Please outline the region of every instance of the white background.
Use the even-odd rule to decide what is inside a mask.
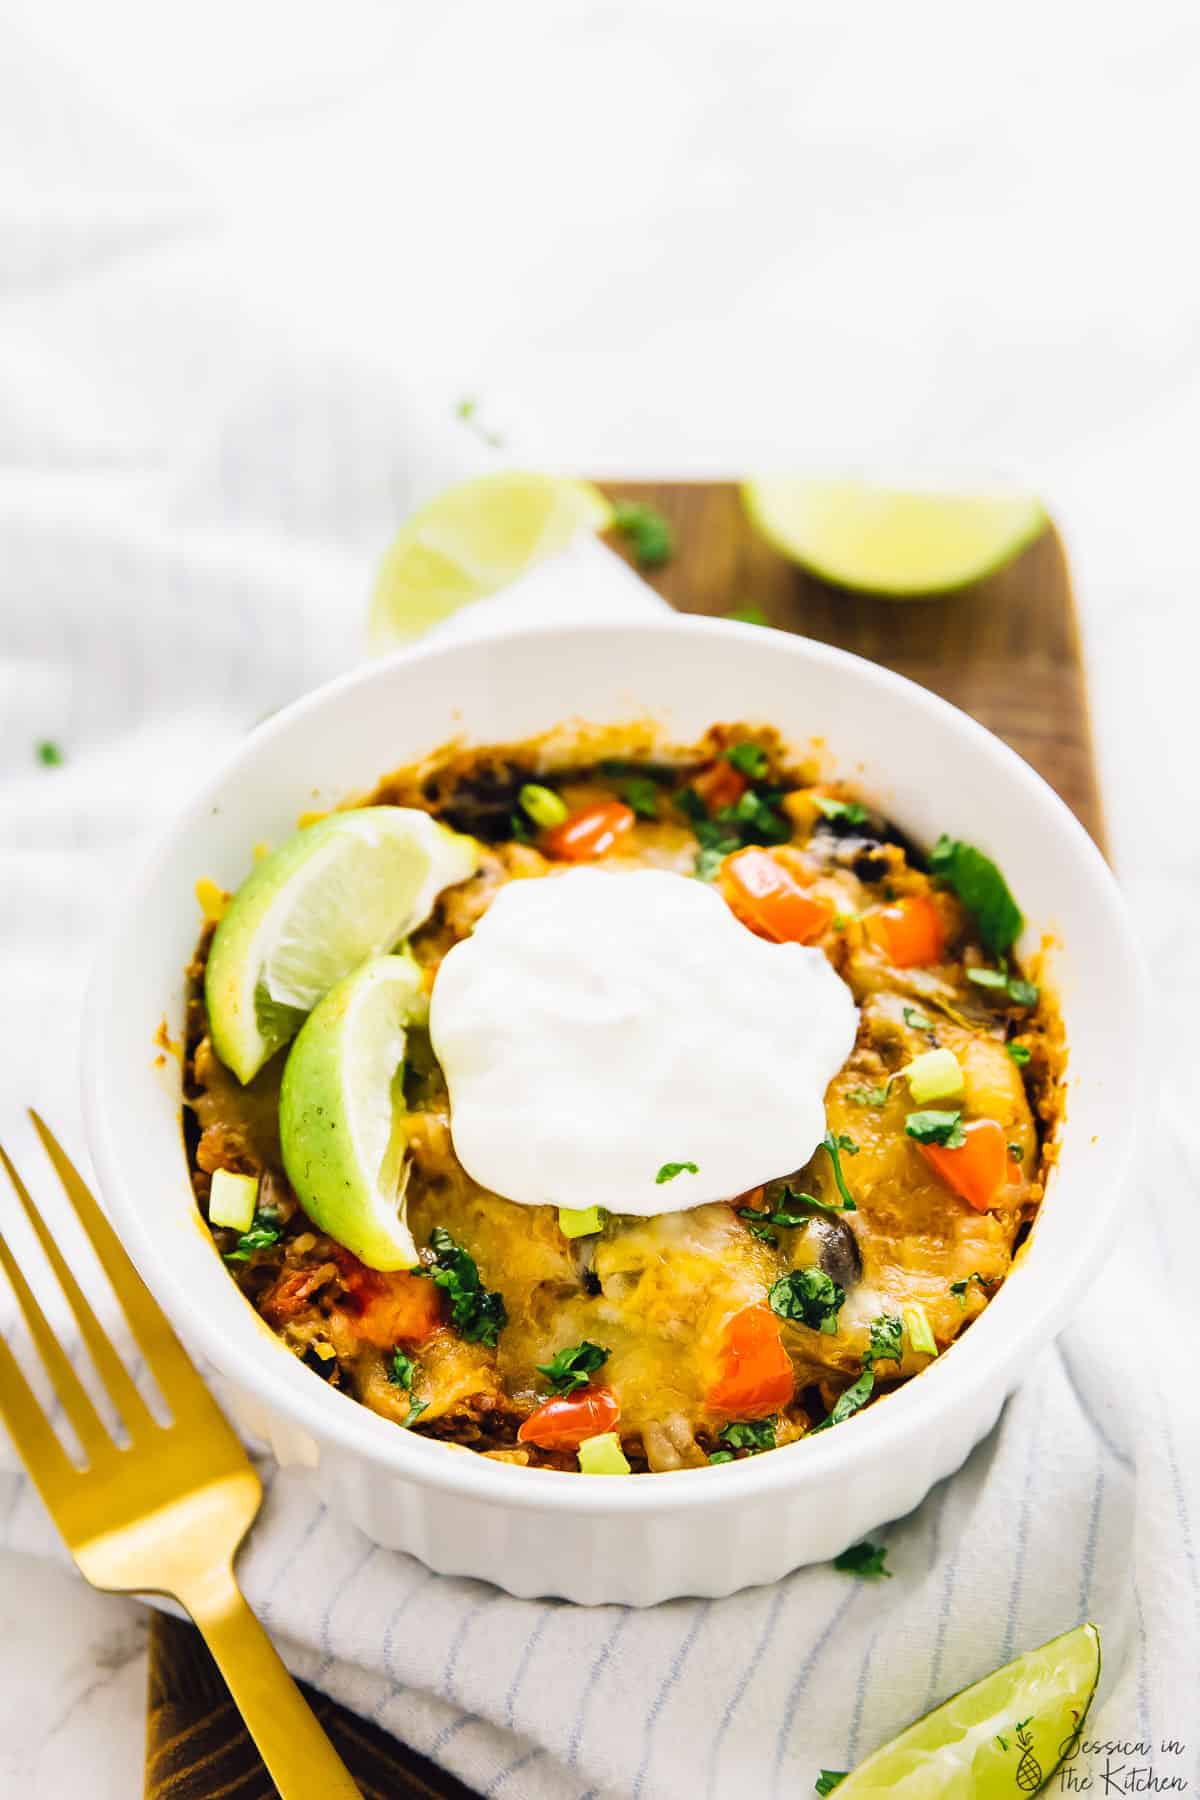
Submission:
[[[1193,5],[1051,6],[700,4],[687,0],[292,4],[6,1],[0,43],[19,81],[0,86],[0,506],[99,510],[134,497],[162,524],[164,490],[256,423],[251,396],[261,367],[346,356],[428,390],[447,412],[467,393],[529,463],[601,472],[730,473],[761,466],[1011,475],[1042,491],[1065,528],[1080,588],[1111,837],[1164,993],[1164,1027],[1186,1058],[1176,1092],[1191,1117],[1200,1094],[1186,1030],[1200,987],[1193,912],[1200,871],[1193,821],[1196,787],[1197,400],[1200,395],[1200,282],[1195,203],[1200,131],[1200,17]],[[58,1794],[86,1779],[94,1800],[133,1794],[140,1784],[143,1684],[137,1611],[8,1560],[0,1590],[0,1787]],[[358,619],[388,495],[333,548],[313,532],[308,554],[346,621]],[[73,118],[81,94],[127,127],[115,181],[109,137],[102,169]],[[36,719],[14,681],[0,723],[6,768],[25,767]],[[307,534],[329,472],[306,469],[280,538]],[[103,213],[111,269],[68,252]],[[261,531],[262,566],[277,575],[287,551]],[[42,225],[57,220],[60,263],[47,265]]]

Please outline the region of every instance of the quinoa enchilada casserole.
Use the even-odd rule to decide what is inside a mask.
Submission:
[[[691,749],[548,765],[538,745],[447,751],[384,780],[364,803],[310,822],[259,862],[232,898],[200,882],[207,922],[189,972],[185,1129],[194,1192],[228,1270],[260,1317],[317,1376],[401,1427],[516,1465],[613,1475],[721,1465],[841,1424],[946,1353],[1001,1288],[1042,1201],[1061,1107],[1064,1041],[1053,1003],[1014,955],[1023,919],[1000,871],[977,846],[948,838],[919,848],[860,794],[784,748],[772,730],[726,725]]]

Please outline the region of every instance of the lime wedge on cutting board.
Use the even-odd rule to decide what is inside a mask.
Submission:
[[[542,474],[503,471],[467,481],[448,489],[408,519],[386,553],[376,581],[369,620],[371,648],[378,653],[415,637],[467,604],[499,590],[537,563],[566,549],[580,531],[603,531],[612,521],[612,507],[598,489],[583,481]]]
[[[868,1796],[892,1796],[894,1800],[1014,1800],[1014,1796],[1034,1794],[1046,1784],[1073,1744],[1092,1700],[1100,1670],[1100,1638],[1095,1626],[1087,1623],[1023,1655],[948,1700],[868,1758],[836,1786],[837,1800],[864,1800]]]
[[[473,839],[454,833],[420,810],[382,805],[333,814],[295,833],[258,865],[236,893],[215,932],[206,971],[205,992],[212,1042],[218,1056],[245,1084],[300,1027],[306,1015],[335,983],[365,960],[393,947],[428,917],[441,890],[470,877],[478,866],[478,848]]]
[[[1039,500],[1033,495],[1001,489],[975,494],[896,489],[859,482],[770,477],[746,482],[741,493],[750,518],[783,556],[803,564],[828,581],[855,590],[898,597],[935,594],[961,588],[1000,568],[1043,531],[1049,520]]]
[[[406,1164],[402,1086],[407,1026],[426,1012],[420,969],[410,956],[381,956],[363,965],[329,991],[301,1028],[285,1065],[280,1094],[280,1137],[286,1173],[310,1220],[372,1268],[391,1271],[416,1265],[418,1254],[401,1212]]]

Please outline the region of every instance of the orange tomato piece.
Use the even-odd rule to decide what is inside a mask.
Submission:
[[[746,778],[729,761],[722,759],[701,772],[690,784],[705,804],[711,816],[724,808],[734,806],[745,792],[749,784]]]
[[[754,1305],[736,1314],[726,1327],[721,1348],[721,1373],[706,1395],[706,1404],[711,1410],[742,1418],[767,1417],[789,1403],[793,1396],[795,1383],[793,1365],[781,1341],[778,1317],[765,1305]]]
[[[563,860],[578,861],[594,859],[607,854],[618,838],[633,828],[636,816],[631,808],[618,801],[600,802],[576,812],[544,834],[541,840],[542,846],[550,855]]]
[[[383,1273],[369,1269],[348,1252],[342,1251],[337,1256],[348,1298],[344,1308],[358,1336],[379,1349],[389,1349],[400,1343],[421,1343],[443,1323],[441,1292],[431,1280],[405,1271]]]
[[[776,942],[811,943],[827,929],[835,911],[829,900],[811,895],[799,879],[768,850],[751,846],[727,857],[719,874],[719,890],[736,916],[755,933]]]
[[[547,1449],[576,1449],[585,1439],[612,1430],[620,1416],[619,1402],[612,1388],[590,1385],[571,1395],[550,1398],[535,1409],[519,1428],[517,1439]]]
[[[870,935],[895,967],[904,968],[934,963],[942,959],[945,946],[945,931],[941,915],[934,900],[929,895],[914,895],[872,913],[869,923]]]
[[[998,1195],[1009,1179],[1009,1160],[1004,1132],[996,1120],[980,1119],[963,1124],[965,1143],[955,1148],[934,1144],[921,1144],[917,1147],[944,1182],[978,1211],[985,1212],[995,1203]]]

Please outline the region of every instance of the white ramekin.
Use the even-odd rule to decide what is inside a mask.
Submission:
[[[407,652],[330,684],[262,725],[181,814],[129,899],[93,977],[84,1035],[83,1090],[90,1145],[106,1202],[140,1271],[190,1343],[227,1379],[239,1418],[288,1463],[306,1464],[322,1496],[378,1542],[410,1551],[438,1570],[490,1580],[517,1594],[645,1605],[680,1594],[721,1595],[835,1554],[885,1521],[908,1513],[985,1435],[1036,1351],[1060,1329],[1113,1241],[1147,1081],[1145,991],[1137,949],[1118,889],[1096,848],[1060,800],[1016,755],[960,712],[889,672],[833,649],[760,627],[676,617],[521,632]],[[821,739],[837,772],[854,779],[920,842],[945,831],[980,845],[998,860],[1028,917],[1030,942],[1051,936],[1050,965],[1070,1038],[1069,1091],[1060,1158],[1029,1246],[995,1301],[948,1354],[880,1404],[826,1434],[742,1463],[624,1480],[512,1468],[409,1434],[327,1387],[272,1336],[229,1278],[197,1213],[182,1152],[178,1060],[156,1058],[155,1037],[165,1016],[172,1039],[182,1036],[185,968],[199,927],[193,885],[201,874],[233,888],[249,868],[254,844],[286,836],[301,811],[329,806],[455,736],[481,743],[521,740],[568,720],[618,724],[651,716],[674,741],[689,741],[715,720],[772,722],[798,743]]]

